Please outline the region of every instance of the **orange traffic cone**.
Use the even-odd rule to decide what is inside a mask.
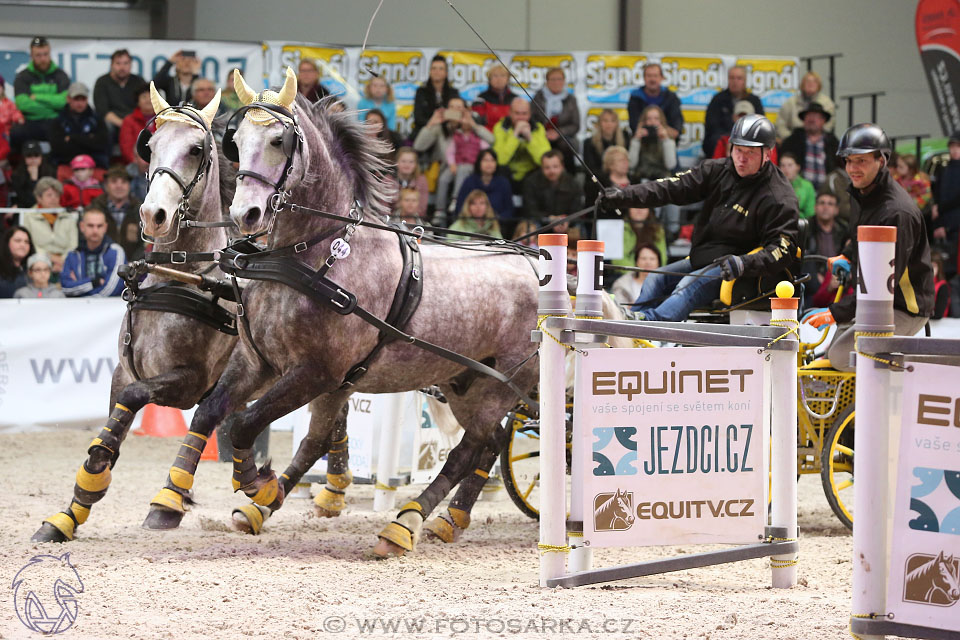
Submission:
[[[216,430],[214,429],[203,450],[200,460],[207,460],[218,461],[219,455]]]
[[[143,409],[143,418],[140,428],[136,433],[140,435],[159,437],[183,437],[187,432],[187,427],[181,410],[175,408],[159,406],[154,404],[147,404]]]

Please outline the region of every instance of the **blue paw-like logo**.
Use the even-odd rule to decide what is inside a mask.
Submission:
[[[635,464],[637,460],[637,443],[635,439],[637,429],[633,427],[598,427],[593,429],[594,442],[592,448],[592,459],[596,464],[592,475],[599,476],[612,476],[635,475],[639,472]],[[613,445],[614,436],[617,444]]]
[[[84,586],[74,566],[70,563],[69,552],[59,556],[45,554],[34,556],[15,576],[12,585],[16,613],[21,622],[32,631],[49,635],[62,633],[72,627],[76,620],[78,611],[77,595],[84,592]]]
[[[911,488],[910,510],[918,515],[909,522],[909,528],[921,531],[960,535],[960,471],[915,467],[912,473],[920,482]]]

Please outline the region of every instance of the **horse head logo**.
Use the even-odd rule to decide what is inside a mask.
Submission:
[[[623,531],[629,529],[633,524],[635,519],[633,493],[619,489],[614,493],[603,493],[596,495],[594,503],[594,530],[599,531]]]
[[[83,582],[71,562],[68,552],[60,556],[46,554],[34,556],[15,576],[12,585],[16,613],[21,622],[32,631],[45,634],[57,634],[67,630],[75,623],[78,611],[77,594],[84,592]]]
[[[439,444],[435,441],[421,443],[418,460],[418,470],[426,470],[431,469],[436,465],[438,460]]]
[[[945,558],[943,550],[936,556],[917,554],[909,556],[906,563],[906,575],[903,600],[939,606],[953,606],[960,598],[960,560],[953,555]]]

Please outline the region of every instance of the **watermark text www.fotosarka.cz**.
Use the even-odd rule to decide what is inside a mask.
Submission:
[[[365,635],[406,633],[489,634],[525,634],[574,635],[584,633],[594,634],[601,633],[629,633],[640,628],[640,620],[625,618],[562,618],[540,617],[482,617],[468,616],[435,618],[417,617],[388,617],[366,618],[332,615],[322,619],[322,630],[328,633],[345,633]]]

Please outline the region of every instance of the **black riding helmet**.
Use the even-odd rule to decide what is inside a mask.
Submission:
[[[850,155],[878,152],[882,155],[885,161],[889,161],[892,150],[891,142],[883,129],[873,123],[864,123],[851,126],[843,135],[838,145],[837,157],[844,158]]]
[[[763,116],[755,114],[749,114],[740,118],[733,126],[730,137],[730,144],[740,146],[761,147],[772,149],[776,142],[776,132],[772,123]]]

